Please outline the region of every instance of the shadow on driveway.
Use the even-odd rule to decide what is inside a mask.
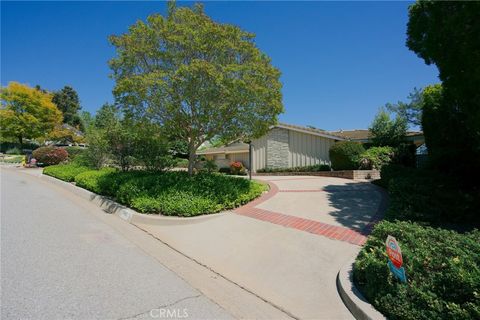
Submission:
[[[344,185],[329,185],[324,187],[329,203],[335,210],[329,213],[341,225],[363,233],[368,233],[368,229],[369,223],[380,218],[383,213],[383,207],[384,196],[380,190],[375,186],[367,182],[361,183],[356,182],[354,183],[348,183]]]

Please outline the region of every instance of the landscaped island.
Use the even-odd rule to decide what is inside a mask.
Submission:
[[[112,168],[103,168],[99,170],[94,170],[88,167],[72,163],[50,166],[44,169],[44,174],[69,182],[75,182],[77,186],[81,187],[101,195],[108,196],[119,202],[143,213],[160,214],[171,216],[193,216],[213,213],[237,207],[258,197],[267,189],[267,185],[241,178],[214,173],[199,173],[189,177],[188,172],[176,171],[161,172],[133,171],[122,172]]]

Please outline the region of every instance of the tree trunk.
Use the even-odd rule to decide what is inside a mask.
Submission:
[[[192,147],[189,151],[189,159],[188,168],[188,172],[190,176],[193,175],[193,171],[195,162],[196,154],[195,155],[195,150],[192,150]]]
[[[20,148],[22,148],[23,142],[23,136],[21,135],[19,136],[18,137],[20,145]]]

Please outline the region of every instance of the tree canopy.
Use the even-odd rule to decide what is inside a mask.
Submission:
[[[45,137],[53,131],[57,126],[61,125],[62,118],[62,114],[52,101],[52,95],[50,94],[17,82],[10,82],[8,86],[1,89],[1,94],[2,108],[0,111],[0,122],[1,132],[3,137],[14,137],[22,144],[24,139],[32,139]]]
[[[72,87],[68,86],[64,86],[61,90],[54,92],[52,100],[63,114],[63,122],[68,124],[79,129],[83,130],[81,118],[78,113],[81,108],[79,98],[77,93]]]
[[[382,108],[377,114],[374,119],[369,129],[371,133],[372,137],[372,143],[376,146],[387,146],[396,147],[405,140],[407,125],[406,119],[404,117],[397,115],[396,119],[391,119],[390,114],[386,110]]]
[[[146,22],[140,21],[131,26],[126,34],[110,37],[111,43],[115,46],[117,54],[110,62],[116,84],[114,92],[118,104],[129,110],[134,117],[145,117],[161,125],[165,130],[179,139],[187,142],[189,151],[189,172],[192,172],[196,151],[202,143],[218,136],[225,140],[241,138],[247,139],[261,136],[277,121],[277,117],[283,110],[279,70],[272,66],[270,59],[255,46],[253,34],[244,31],[233,25],[216,23],[205,14],[201,5],[196,5],[192,8],[178,8],[170,2],[168,15],[164,17],[157,14],[149,16]]]
[[[451,157],[436,157],[443,170],[459,172],[463,171],[462,175],[466,180],[472,177],[471,172],[480,172],[480,22],[480,1],[419,1],[409,7],[409,19],[407,31],[407,46],[428,64],[435,64],[438,68],[442,86],[441,90],[430,87],[428,94],[432,94],[436,89],[437,102],[428,110],[429,114],[423,117],[422,122],[429,152],[435,154],[451,155]],[[442,143],[431,143],[439,136],[443,137]]]
[[[397,103],[387,103],[384,107],[389,111],[395,113],[399,116],[403,117],[407,122],[415,126],[421,126],[422,110],[422,90],[414,88],[413,92],[410,93],[408,97],[409,102],[404,102],[400,101]]]

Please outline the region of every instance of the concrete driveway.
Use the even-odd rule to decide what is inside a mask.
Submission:
[[[278,177],[257,177],[269,183],[272,189],[269,193],[245,206],[232,211],[210,216],[187,219],[156,218],[135,224],[177,250],[265,300],[295,318],[308,319],[354,319],[341,300],[336,289],[336,276],[339,270],[353,255],[357,254],[375,220],[379,218],[384,197],[377,187],[368,183],[335,178],[300,176]]]

